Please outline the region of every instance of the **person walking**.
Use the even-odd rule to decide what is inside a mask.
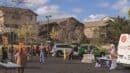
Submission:
[[[43,45],[42,43],[39,47],[40,53],[40,62],[41,64],[45,63],[45,47],[44,49]]]
[[[18,68],[18,73],[24,73],[24,69],[26,65],[27,57],[25,48],[24,43],[19,43],[18,48],[16,51],[15,57],[16,63],[17,64],[21,67]]]

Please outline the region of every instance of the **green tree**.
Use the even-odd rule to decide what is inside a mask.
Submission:
[[[52,40],[57,40],[58,38],[58,32],[55,27],[52,27],[52,29],[50,33],[50,36]]]
[[[124,18],[118,16],[118,17],[112,19],[107,22],[107,26],[104,26],[99,29],[100,35],[101,36],[99,36],[101,41],[104,43],[113,43],[117,44],[119,40],[120,35],[123,33],[130,33],[130,28],[129,30],[130,26],[129,24],[128,26],[128,20],[127,20]]]
[[[18,30],[16,31],[18,36],[20,40],[23,40],[27,42],[27,40],[33,36],[34,35],[36,35],[36,32],[34,32],[33,25],[26,25],[22,26],[20,29],[16,29]],[[28,40],[28,42],[29,42],[29,41]]]

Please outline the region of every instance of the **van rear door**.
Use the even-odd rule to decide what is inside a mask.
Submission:
[[[118,52],[117,50],[118,55],[117,62],[120,63],[126,64],[130,64],[130,35],[128,34],[121,34],[118,46]]]

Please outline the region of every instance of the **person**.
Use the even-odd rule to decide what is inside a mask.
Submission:
[[[42,42],[40,46],[39,45],[40,55],[40,62],[42,65],[45,61],[45,46],[44,48]]]
[[[39,57],[40,53],[39,46],[38,44],[36,47],[36,55],[38,55]]]
[[[9,48],[10,60],[12,62],[16,61],[14,59],[14,48],[12,44],[10,48]]]
[[[71,49],[68,56],[68,59],[71,60],[73,59],[73,49]]]
[[[44,53],[44,57],[47,58],[49,54],[48,53],[49,49],[48,45],[44,45],[44,49],[43,47]]]
[[[116,64],[116,60],[117,56],[116,49],[114,44],[112,44],[110,49],[109,50],[109,58],[112,60],[109,61],[109,65],[108,65],[110,70],[115,69],[117,65]]]
[[[32,61],[33,60],[34,52],[34,46],[32,44],[31,47],[29,54],[30,52],[30,60]]]
[[[2,58],[1,62],[2,62],[6,63],[8,59],[8,51],[7,53],[8,48],[5,44],[2,48]]]
[[[79,49],[79,53],[78,54],[80,58],[82,58],[84,53],[85,53],[85,49],[86,48],[82,47]]]
[[[16,51],[15,57],[16,63],[17,64],[21,67],[18,68],[18,73],[24,73],[24,69],[26,65],[27,57],[25,48],[24,43],[19,43],[19,45]]]
[[[101,66],[105,60],[101,59],[97,59],[99,58],[103,58],[108,59],[109,58],[107,54],[105,53],[100,53],[100,55],[95,55],[95,58],[96,62],[95,67],[101,67]]]
[[[31,61],[30,50],[32,49],[30,47],[26,47],[27,59],[27,61]]]

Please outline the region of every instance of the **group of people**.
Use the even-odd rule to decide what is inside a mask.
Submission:
[[[38,47],[40,59],[40,63],[42,64],[45,63],[46,59],[50,53],[51,47],[48,45],[44,45],[41,43]]]
[[[112,44],[110,48],[110,50],[109,48],[107,54],[105,54],[105,53],[101,55],[101,58],[103,59],[96,58],[96,67],[101,67],[101,66],[105,60],[106,64],[110,70],[115,69],[117,67],[116,60],[117,56],[117,52],[116,48],[114,44]]]
[[[1,62],[4,63],[12,62],[15,63],[21,67],[19,68],[18,69],[18,73],[24,73],[24,68],[26,65],[27,61],[32,61],[33,60],[33,56],[39,56],[39,59],[40,63],[45,63],[45,59],[46,59],[49,53],[50,47],[48,45],[44,45],[42,44],[35,46],[37,47],[33,46],[29,47],[25,47],[25,44],[23,43],[19,43],[17,47],[14,47],[12,44],[9,48],[7,45],[3,45],[2,48],[2,52],[1,50],[2,53]]]

